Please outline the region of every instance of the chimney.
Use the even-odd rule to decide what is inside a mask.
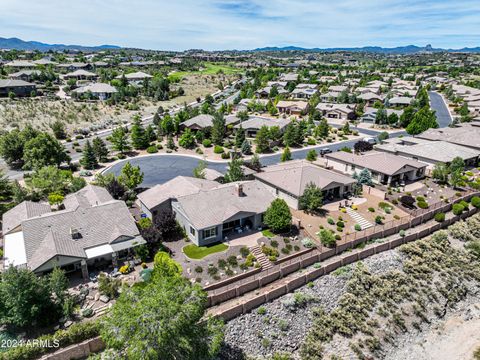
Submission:
[[[71,237],[73,240],[80,239],[81,237],[79,230],[75,228],[70,228],[70,233]]]
[[[243,184],[236,184],[236,188],[238,197],[244,196],[243,188]]]

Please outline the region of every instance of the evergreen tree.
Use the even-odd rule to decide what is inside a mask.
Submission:
[[[264,153],[269,151],[270,149],[269,134],[269,130],[267,126],[262,126],[259,130],[256,135],[255,141],[256,145],[256,152],[259,153]]]
[[[281,156],[281,161],[284,162],[292,160],[292,157],[291,152],[288,146],[286,146]]]
[[[314,150],[316,149],[312,149],[308,151],[306,156],[306,160],[307,160],[312,162],[317,160],[317,156],[318,156],[316,151]]]
[[[387,111],[383,108],[379,108],[376,113],[375,119],[375,123],[381,125],[386,124],[387,122],[388,117],[387,116]]]
[[[245,155],[247,155],[251,154],[252,150],[251,149],[251,145],[249,141],[248,140],[244,140],[241,146],[241,152]]]
[[[265,213],[264,220],[265,223],[272,231],[277,232],[288,230],[291,224],[292,216],[289,208],[287,204],[283,199],[278,198],[273,201],[267,209]]]
[[[92,144],[93,150],[96,158],[98,162],[104,162],[108,160],[109,151],[105,143],[101,138],[97,137],[93,139]]]
[[[262,167],[258,154],[254,154],[251,159],[249,165],[250,168],[256,171],[260,171],[261,167]]]
[[[212,126],[211,136],[212,142],[216,145],[221,145],[223,144],[223,140],[225,136],[225,119],[223,114],[219,113],[215,113],[214,117],[213,115]]]
[[[85,144],[83,149],[82,158],[80,162],[83,167],[88,170],[91,170],[96,168],[98,164],[97,158],[96,158],[94,150],[89,140],[87,140]]]
[[[232,159],[230,163],[226,174],[225,175],[224,179],[226,183],[239,181],[243,180],[245,175],[244,174],[242,167],[243,163],[241,159],[234,159],[236,158]]]
[[[235,146],[238,148],[240,148],[244,142],[246,137],[245,134],[245,130],[240,126],[237,130],[235,134]]]
[[[400,116],[400,126],[404,128],[408,127],[409,123],[410,124],[414,117],[415,113],[415,109],[411,106],[407,106],[404,110],[402,114]]]
[[[206,162],[202,160],[203,161],[199,161],[198,166],[194,168],[193,173],[194,178],[205,179],[206,174],[205,173],[206,166]]]
[[[130,146],[128,140],[128,135],[126,131],[123,127],[118,127],[113,130],[112,133],[108,139],[112,144],[113,149],[117,151],[122,155],[126,152],[130,150]]]
[[[308,183],[303,193],[299,199],[299,208],[310,212],[315,212],[321,209],[323,202],[323,197],[322,190],[313,183]]]
[[[411,135],[416,135],[421,133],[431,128],[438,128],[438,125],[435,114],[435,111],[431,111],[428,107],[424,107],[418,111],[413,118],[413,119],[406,129],[407,133]]]
[[[317,137],[324,138],[328,137],[329,133],[329,127],[328,123],[326,119],[321,119],[319,124],[316,128],[315,131],[315,136]]]
[[[191,149],[195,147],[195,138],[193,134],[189,128],[186,128],[179,140],[179,145],[184,148],[189,149]]]
[[[132,144],[135,149],[145,149],[149,146],[149,142],[150,142],[147,136],[145,129],[142,124],[139,116],[138,116],[134,118],[134,123],[131,129],[131,140]]]

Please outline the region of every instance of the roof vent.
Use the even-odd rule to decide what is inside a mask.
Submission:
[[[81,237],[81,235],[78,229],[74,228],[70,228],[70,234],[72,239],[75,240],[80,239]]]
[[[236,184],[236,187],[237,195],[240,197],[244,196],[243,185],[244,184]]]

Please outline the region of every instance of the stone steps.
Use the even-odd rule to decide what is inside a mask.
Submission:
[[[346,211],[348,215],[354,219],[356,223],[360,225],[361,229],[364,230],[368,228],[375,226],[367,220],[360,214],[356,211],[348,207],[346,207]]]
[[[261,246],[256,245],[256,246],[249,247],[250,252],[254,255],[257,261],[261,266],[262,270],[267,270],[273,267],[272,263],[269,260],[263,253],[260,247]]]

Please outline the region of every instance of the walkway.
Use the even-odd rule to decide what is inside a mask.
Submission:
[[[249,248],[250,252],[254,255],[257,261],[261,266],[262,270],[263,271],[267,270],[273,267],[272,264],[262,251],[260,247],[261,246],[256,245]]]
[[[347,207],[346,210],[347,214],[354,219],[356,223],[360,225],[361,229],[364,230],[368,228],[375,226],[367,220],[360,214],[356,211],[352,209],[349,207]]]

